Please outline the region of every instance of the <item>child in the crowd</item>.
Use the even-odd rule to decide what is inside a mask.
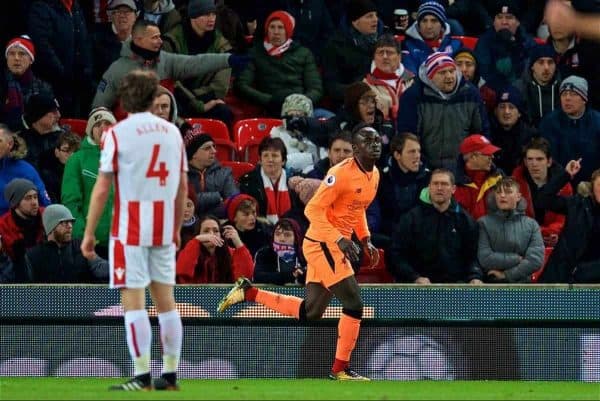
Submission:
[[[303,237],[300,231],[300,227],[296,221],[290,218],[282,218],[274,226],[272,243],[262,248],[257,252],[255,257],[254,278],[254,283],[267,283],[280,285],[291,284],[304,284],[305,280],[306,266],[306,262],[302,253],[302,245]]]
[[[196,198],[195,192],[191,186],[188,189],[188,194],[185,203],[183,213],[183,222],[182,227],[180,232],[181,236],[181,245],[180,249],[185,248],[186,244],[200,233],[200,223],[198,218],[195,212]]]

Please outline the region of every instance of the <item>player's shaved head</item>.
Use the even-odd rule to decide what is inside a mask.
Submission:
[[[352,143],[354,144],[361,140],[360,138],[361,138],[367,133],[375,133],[379,135],[378,131],[376,130],[370,125],[366,123],[359,123],[353,128],[352,133]]]

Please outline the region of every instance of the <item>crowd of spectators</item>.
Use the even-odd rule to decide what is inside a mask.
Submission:
[[[14,17],[3,21],[0,96],[0,283],[103,282],[108,272],[106,261],[111,220],[107,206],[96,231],[98,260],[86,261],[79,250],[92,188],[97,177],[102,133],[125,116],[116,93],[121,78],[133,69],[151,69],[158,75],[162,85],[154,100],[153,113],[177,125],[187,148],[189,187],[182,233],[183,244],[177,255],[177,283],[231,283],[243,275],[263,283],[303,285],[306,267],[301,246],[307,225],[304,207],[331,167],[353,154],[349,132],[359,124],[373,126],[384,140],[379,166],[381,178],[376,197],[366,212],[373,242],[385,253],[385,267],[397,283],[526,283],[534,281],[553,283],[600,283],[600,134],[600,64],[596,60],[600,44],[547,24],[544,18],[544,1],[508,0],[336,0],[272,1],[182,0],[24,0],[13,6]],[[237,119],[231,98],[257,112],[255,116],[282,119],[257,145],[258,160],[251,170],[237,176],[218,156],[218,135],[188,122],[189,117],[221,120],[232,133]],[[66,118],[88,120],[84,132],[74,132],[61,122]],[[579,10],[593,11],[588,1],[564,2]]]

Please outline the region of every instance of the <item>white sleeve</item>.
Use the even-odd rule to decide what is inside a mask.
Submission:
[[[100,172],[109,173],[115,173],[117,169],[116,160],[116,154],[117,150],[116,137],[113,130],[109,129],[110,130],[105,131],[102,137],[101,144],[101,150],[99,170]]]

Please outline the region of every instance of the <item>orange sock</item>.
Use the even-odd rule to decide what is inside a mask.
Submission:
[[[256,295],[255,302],[261,304],[270,309],[287,316],[292,316],[299,320],[300,306],[303,300],[298,297],[285,295],[259,289]]]
[[[361,319],[354,318],[345,314],[342,314],[338,324],[338,335],[335,359],[341,361],[349,361],[351,354],[355,347],[359,334]],[[336,367],[339,371],[340,364],[334,364],[333,371],[336,372]]]

